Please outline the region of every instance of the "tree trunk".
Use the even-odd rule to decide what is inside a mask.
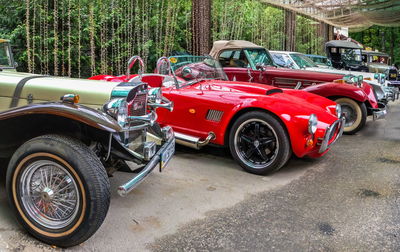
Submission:
[[[200,55],[209,54],[211,47],[211,0],[192,0],[192,53],[196,55]]]
[[[394,52],[396,37],[396,33],[395,29],[396,29],[395,27],[391,27],[390,32],[391,30],[391,34],[390,49],[390,55],[392,59],[392,64],[397,63],[393,61],[395,61],[394,55],[395,57]]]
[[[296,13],[293,13],[295,12],[289,10],[285,10],[285,25],[284,29],[285,33],[285,41],[284,43],[286,52],[287,51],[294,51],[296,50],[295,46],[296,38],[295,40],[296,28]]]

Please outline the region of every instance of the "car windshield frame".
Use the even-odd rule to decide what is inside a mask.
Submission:
[[[250,64],[250,66],[253,70],[257,70],[257,65],[260,64],[263,66],[276,66],[272,57],[270,53],[264,48],[244,48],[243,50]]]
[[[362,58],[362,51],[361,49],[349,48],[340,48],[340,53],[342,60],[351,64],[351,63],[361,65],[363,61]]]
[[[271,52],[271,54],[275,64],[281,67],[294,69],[298,69],[298,67],[296,63],[294,61],[289,55],[289,54],[282,52]],[[279,58],[280,56],[281,58],[281,59]]]
[[[206,80],[229,80],[220,63],[216,60],[210,56],[204,56],[182,55],[172,56],[168,58],[170,62],[171,74],[175,77],[176,85],[179,88],[195,84],[201,81]],[[188,72],[190,69],[190,74],[196,74],[196,76],[191,78],[182,75],[185,73],[182,73],[185,67],[189,67]],[[176,77],[183,78],[186,82],[178,81]]]
[[[289,54],[293,61],[297,64],[300,69],[304,69],[310,67],[318,67],[318,65],[313,61],[309,58],[303,54],[299,53],[291,53]]]
[[[7,42],[4,42],[0,43],[0,69],[9,69],[14,68],[14,62],[10,44]],[[7,62],[7,64],[1,64],[5,62],[6,60]]]

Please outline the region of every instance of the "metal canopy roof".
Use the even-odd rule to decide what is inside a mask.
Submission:
[[[312,17],[317,20],[322,21],[334,26],[344,27],[348,27],[354,30],[366,28],[374,24],[384,26],[400,26],[400,0],[260,0],[260,1],[297,12],[297,13]]]

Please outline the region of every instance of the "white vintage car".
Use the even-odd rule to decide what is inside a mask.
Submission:
[[[332,73],[336,74],[351,75],[356,76],[360,75],[363,76],[365,82],[373,86],[377,94],[379,100],[394,100],[399,98],[399,89],[395,88],[389,87],[389,83],[384,75],[375,73],[354,71],[355,70],[342,70],[336,69],[332,67],[320,67],[304,54],[296,52],[282,51],[269,51],[272,56],[274,61],[278,66],[283,67],[294,69],[304,70],[316,72]]]

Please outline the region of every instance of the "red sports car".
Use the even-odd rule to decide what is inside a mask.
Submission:
[[[319,157],[325,154],[329,148],[342,134],[344,125],[343,120],[338,118],[341,113],[341,106],[328,99],[304,91],[288,89],[282,89],[271,86],[242,82],[228,81],[226,76],[219,63],[210,57],[186,56],[163,58],[164,62],[171,62],[177,70],[164,75],[159,73],[138,75],[113,76],[101,75],[90,79],[131,82],[140,79],[154,88],[149,93],[154,97],[162,89],[162,95],[174,103],[174,110],[170,112],[162,110],[158,110],[158,122],[162,125],[172,125],[178,143],[198,149],[208,144],[229,147],[233,157],[246,171],[257,174],[265,174],[280,169],[288,160],[293,152],[298,157],[308,156],[313,157]]]
[[[379,102],[376,89],[370,85],[357,77],[346,80],[343,74],[338,74],[279,68],[276,67],[269,52],[265,48],[247,41],[235,40],[230,41],[216,41],[210,53],[212,57],[219,61],[228,77],[231,80],[259,83],[270,85],[281,88],[289,88],[302,89],[309,92],[326,97],[336,102],[342,106],[343,114],[346,119],[344,132],[348,134],[354,134],[364,127],[368,115],[372,115],[374,120],[383,118],[387,113],[385,104]]]

